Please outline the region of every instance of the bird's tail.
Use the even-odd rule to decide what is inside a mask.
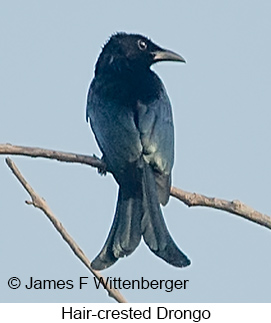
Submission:
[[[171,237],[165,224],[158,199],[156,184],[153,172],[150,166],[144,162],[143,168],[140,172],[140,180],[137,180],[136,187],[120,186],[119,191],[116,211],[112,226],[106,241],[101,251],[91,264],[92,268],[96,270],[100,270],[105,269],[112,265],[121,257],[127,256],[133,252],[139,244],[142,234],[146,243],[152,252],[170,264],[177,267],[184,267],[189,265],[190,261],[179,249]]]
[[[187,257],[177,246],[173,240],[166,226],[162,213],[158,199],[156,184],[153,172],[151,168],[148,164],[145,164],[143,175],[143,189],[144,209],[145,211],[141,223],[141,228],[143,237],[145,242],[153,253],[164,260],[168,263],[174,266],[179,267],[184,267],[190,265],[190,261]]]

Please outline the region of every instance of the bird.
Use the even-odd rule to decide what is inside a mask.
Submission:
[[[91,267],[96,270],[102,270],[111,266],[120,258],[130,255],[138,246],[142,237],[149,248],[154,254],[175,267],[186,267],[191,263],[187,256],[180,250],[172,238],[167,228],[161,209],[160,204],[166,205],[170,197],[171,176],[174,159],[174,128],[171,104],[165,88],[161,80],[151,67],[154,63],[162,61],[174,61],[186,63],[184,58],[175,52],[160,47],[147,37],[139,34],[133,34],[122,32],[117,32],[112,35],[103,47],[95,65],[94,77],[90,84],[87,97],[86,116],[102,154],[102,160],[106,165],[106,170],[99,170],[104,173],[107,171],[111,173],[119,186],[117,203],[113,222],[107,238],[100,252],[91,263]]]

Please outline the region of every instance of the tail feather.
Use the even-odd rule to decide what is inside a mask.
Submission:
[[[129,194],[129,191],[127,191],[122,188],[120,188],[118,204],[118,226],[115,233],[113,247],[113,253],[116,258],[127,256],[135,250],[139,243],[141,239],[141,227],[140,225],[142,217],[143,212],[142,207],[142,199],[141,195],[140,198],[133,193],[133,195]]]
[[[131,194],[130,190],[120,187],[115,215],[108,237],[102,249],[96,258],[91,263],[92,268],[96,270],[102,270],[107,268],[112,265],[121,257],[127,256],[135,250],[141,239],[141,227],[140,225],[143,213],[142,206],[142,194]]]
[[[162,213],[158,199],[155,180],[152,170],[148,164],[145,164],[144,168],[143,177],[143,188],[144,206],[145,210],[141,225],[144,240],[152,252],[170,264],[177,267],[184,267],[189,265],[190,261],[187,257],[177,246],[170,235],[166,226]]]

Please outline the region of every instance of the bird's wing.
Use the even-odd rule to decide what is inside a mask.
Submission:
[[[135,125],[133,111],[127,107],[122,106],[109,100],[104,100],[99,96],[95,94],[96,92],[91,87],[88,95],[87,110],[87,117],[89,120],[99,146],[111,171],[115,173],[121,171],[121,168],[125,168],[127,163],[132,163],[138,160],[142,153],[142,146],[139,132]]]
[[[138,161],[142,155],[144,159],[151,166],[154,171],[160,203],[165,205],[169,198],[169,194],[171,183],[171,171],[174,159],[174,132],[171,105],[165,89],[162,83],[159,98],[150,103],[145,104],[140,101],[137,102],[136,110],[126,106],[121,106],[111,100],[103,100],[100,95],[96,95],[95,83],[90,86],[87,105],[87,115],[99,146],[104,156],[106,162],[110,170],[114,173],[115,177],[119,177],[119,174],[124,173],[128,164]]]
[[[159,200],[162,204],[166,204],[168,200],[171,183],[171,172],[174,160],[174,130],[171,105],[164,86],[162,85],[159,97],[158,99],[146,105],[139,101],[137,105],[138,117],[138,128],[140,132],[140,137],[143,148],[143,156],[146,162],[151,165],[155,173],[156,182],[159,196]]]

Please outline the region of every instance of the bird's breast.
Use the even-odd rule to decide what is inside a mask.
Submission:
[[[160,92],[163,85],[161,81],[157,75],[153,72],[149,70],[149,73],[130,73],[110,74],[105,77],[101,78],[97,78],[97,86],[96,93],[99,93],[100,97],[115,103],[122,106],[126,106],[133,107],[133,109],[136,109],[138,100],[139,101],[147,105],[155,100],[159,99]]]

